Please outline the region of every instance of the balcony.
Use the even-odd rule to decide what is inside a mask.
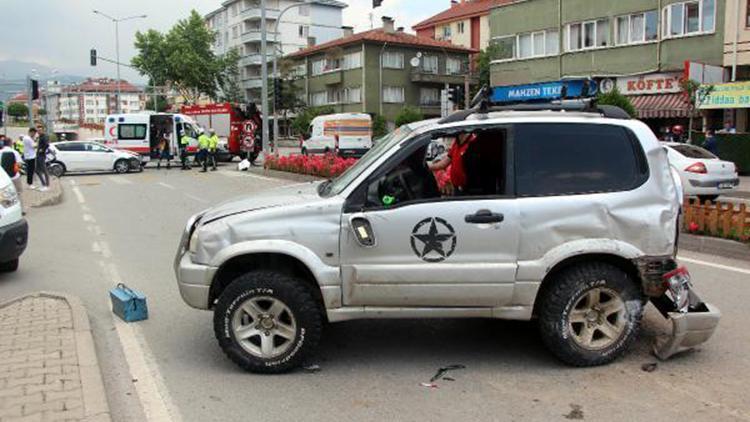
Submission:
[[[240,15],[243,20],[257,20],[261,19],[261,11],[260,7],[251,7],[241,11]],[[270,9],[266,8],[266,19],[270,20],[274,20],[278,19],[280,14],[280,10],[276,9]]]
[[[327,85],[332,85],[341,84],[343,81],[343,73],[339,68],[334,70],[330,70],[318,75],[313,76],[315,82],[320,83]]]
[[[243,79],[240,84],[242,89],[258,89],[262,88],[262,79],[258,76],[256,77],[249,77],[243,78]]]
[[[441,105],[440,101],[434,102],[436,101],[428,101],[420,103],[419,107],[422,113],[426,116],[439,116],[441,113]]]
[[[262,33],[260,29],[252,29],[242,33],[241,36],[241,42],[245,43],[254,42],[261,42]],[[268,29],[267,34],[267,42],[272,43],[279,38],[279,33]]]
[[[411,73],[411,81],[415,83],[443,84],[459,85],[463,85],[465,81],[465,73],[455,74],[456,73],[450,74],[430,73],[420,69],[414,69]],[[478,77],[470,77],[469,81],[472,85],[478,83]]]
[[[247,66],[258,65],[262,65],[262,54],[258,53],[253,53],[242,56],[239,61],[239,65],[242,67]],[[273,60],[273,55],[267,53],[267,62],[270,64]]]

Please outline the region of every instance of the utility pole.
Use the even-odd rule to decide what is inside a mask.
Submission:
[[[27,75],[27,95],[28,121],[29,127],[34,127],[33,116],[33,90],[32,79],[30,75]]]
[[[116,45],[117,80],[117,110],[118,114],[122,113],[121,96],[121,84],[120,67],[119,44],[119,23],[122,22],[134,19],[145,18],[148,16],[146,15],[136,15],[124,18],[115,18],[108,15],[98,10],[95,10],[92,12],[112,21],[115,25]]]
[[[268,122],[269,116],[268,91],[268,75],[267,52],[267,18],[266,14],[267,0],[260,0],[261,14],[261,71],[262,83],[261,92],[262,100],[261,98],[262,128],[262,139],[264,156],[268,154],[270,150],[269,135],[269,126]]]

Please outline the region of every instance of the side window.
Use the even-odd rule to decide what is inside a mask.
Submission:
[[[66,151],[66,152],[71,150],[71,144],[54,144],[55,148],[59,151]]]
[[[107,148],[104,147],[96,144],[85,144],[86,149],[87,151],[96,152],[107,152]]]
[[[644,154],[640,146],[627,129],[612,125],[590,124],[519,124],[515,126],[514,136],[515,178],[517,195],[522,197],[578,194],[623,191],[634,189],[645,181],[648,171]]]
[[[80,143],[72,143],[64,145],[65,149],[61,149],[59,145],[58,148],[62,151],[74,152],[78,152],[85,151],[85,147],[84,144]]]
[[[118,138],[122,140],[141,140],[146,138],[147,126],[146,124],[118,124]]]

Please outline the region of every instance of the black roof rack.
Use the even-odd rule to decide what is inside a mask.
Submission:
[[[486,87],[483,87],[474,98],[470,109],[457,111],[447,116],[439,121],[440,124],[444,124],[466,120],[469,116],[476,114],[484,114],[494,111],[553,111],[570,112],[593,113],[599,114],[603,117],[615,119],[631,119],[631,116],[620,107],[609,105],[597,105],[594,99],[588,100],[580,100],[566,101],[558,103],[521,103],[502,105],[492,105],[489,99],[490,90]]]

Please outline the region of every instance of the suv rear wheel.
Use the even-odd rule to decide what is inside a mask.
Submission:
[[[544,292],[539,315],[542,338],[549,350],[565,363],[576,366],[594,366],[609,363],[624,353],[637,337],[643,310],[642,297],[640,291],[628,274],[616,267],[602,263],[587,263],[565,269],[552,280],[553,285]]]
[[[221,295],[217,303],[214,315],[214,327],[215,335],[221,347],[227,356],[245,370],[258,373],[279,373],[288,371],[300,365],[316,348],[321,335],[322,325],[321,313],[317,303],[304,280],[272,271],[256,271],[244,275],[233,281]]]

